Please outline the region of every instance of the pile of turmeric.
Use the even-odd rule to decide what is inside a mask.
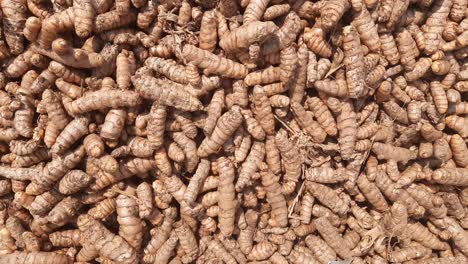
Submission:
[[[18,264],[75,263],[274,263],[468,263],[468,61],[468,0],[297,0],[176,0],[76,0],[72,1],[0,0],[0,263]]]

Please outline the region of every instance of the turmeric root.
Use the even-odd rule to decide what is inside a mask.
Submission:
[[[62,129],[69,123],[69,119],[66,114],[56,94],[48,89],[44,91],[42,96],[44,101],[46,104],[46,110],[48,113],[48,117],[50,122],[48,122],[45,132],[44,139],[46,146],[51,147],[55,142],[58,136]]]
[[[306,130],[307,134],[312,137],[312,138],[315,142],[320,143],[324,141],[326,137],[326,133],[318,123],[314,121],[311,117],[300,104],[296,102],[292,102],[291,105],[291,109],[292,109],[297,121],[301,127],[305,130]]]
[[[173,134],[173,138],[176,143],[183,149],[186,157],[186,167],[187,171],[192,172],[194,171],[198,163],[200,158],[197,153],[196,143],[192,140],[184,135],[184,134],[180,132],[177,132]]]
[[[358,48],[361,44],[360,43],[359,37],[355,29],[351,26],[343,27],[343,50],[345,55],[344,62],[346,69],[346,81],[348,85],[348,93],[351,98],[356,98],[361,97],[365,93],[364,82],[364,58],[362,53],[362,49]]]
[[[444,90],[442,86],[439,82],[436,81],[432,82],[430,87],[432,96],[437,109],[440,114],[444,114],[447,111],[448,107],[448,102],[447,97]]]
[[[306,184],[307,188],[315,198],[328,207],[333,211],[338,214],[343,215],[349,210],[349,205],[334,193],[334,191],[327,186],[312,182],[307,182]]]
[[[106,108],[117,108],[131,106],[135,106],[141,102],[141,100],[136,92],[128,91],[107,90],[103,91],[90,92],[74,101],[69,102],[64,104],[68,112],[75,115]]]
[[[267,135],[273,135],[275,127],[275,123],[270,103],[266,95],[263,87],[257,85],[254,87],[253,96],[254,107],[253,110],[255,116],[258,122],[263,129]]]
[[[27,155],[32,153],[36,151],[39,147],[39,141],[33,140],[26,141],[14,140],[15,141],[11,141],[9,145],[11,153],[13,153],[17,155]]]
[[[317,27],[309,28],[306,27],[304,30],[304,33],[303,37],[306,44],[309,49],[318,55],[324,57],[331,57],[332,53],[332,49],[330,45],[326,42],[324,35],[324,33],[322,29]]]
[[[89,37],[93,30],[93,22],[95,14],[95,10],[92,4],[92,0],[81,0],[73,2],[74,12],[75,16],[74,21],[74,25],[76,33],[79,37],[84,38]]]
[[[461,137],[466,138],[468,135],[468,129],[466,124],[468,123],[468,119],[466,118],[454,115],[452,115],[445,118],[446,125],[450,128],[458,132],[458,133]]]
[[[49,235],[49,239],[54,246],[59,247],[81,246],[80,240],[82,234],[80,230],[76,229],[72,229],[72,230],[59,231],[52,233]]]
[[[351,252],[344,242],[343,238],[340,235],[335,227],[333,227],[325,217],[320,217],[322,218],[315,219],[314,222],[316,226],[318,231],[322,237],[331,248],[333,248],[336,253],[341,257],[345,259],[351,257]]]
[[[266,9],[267,9],[268,3],[271,1],[267,0],[255,0],[253,1],[249,1],[243,16],[243,21],[245,25],[247,25],[251,23],[256,21],[260,21],[263,16]]]
[[[213,131],[215,128],[217,121],[221,115],[222,113],[222,109],[224,105],[224,90],[220,89],[217,89],[213,94],[213,96],[207,110],[208,117],[204,127],[203,128],[204,131],[206,135],[211,135]]]
[[[193,233],[187,223],[186,223],[182,220],[183,221],[176,222],[174,225],[174,229],[176,234],[179,239],[179,242],[185,253],[186,254],[182,257],[183,263],[189,263],[195,258],[196,258],[199,252],[199,249],[197,241]]]
[[[138,209],[136,200],[130,197],[125,194],[122,194],[117,197],[116,202],[117,221],[119,222],[119,235],[129,243],[133,248],[138,249],[141,247],[142,239],[142,232],[143,224],[138,216]],[[131,189],[127,189],[129,195],[133,195],[136,193]]]
[[[432,180],[440,184],[443,184],[459,186],[463,186],[467,184],[464,177],[462,175],[466,172],[464,168],[442,168],[434,171],[432,175]]]
[[[220,195],[218,199],[218,204],[220,211],[218,215],[220,229],[222,235],[228,237],[234,231],[235,209],[237,204],[235,200],[235,196],[234,179],[235,173],[233,165],[230,161],[224,158],[218,159],[218,164],[220,171],[220,176],[218,188],[218,191]]]
[[[64,225],[70,221],[74,217],[78,214],[78,212],[81,207],[81,203],[77,198],[67,197],[55,205],[55,206],[48,214],[45,220],[54,226],[59,227]]]
[[[81,160],[84,157],[85,153],[83,146],[76,149],[68,152],[63,155],[62,158],[54,158],[51,162],[47,163],[42,172],[43,173],[37,173],[33,180],[26,189],[26,193],[33,194],[37,195],[43,193],[48,190],[51,186],[70,170],[74,168]]]
[[[267,22],[254,21],[238,28],[237,28],[226,34],[221,38],[219,43],[220,47],[228,53],[232,53],[244,49],[249,48],[252,44],[257,43],[262,43],[265,39],[278,30],[278,27],[272,22],[267,21]]]
[[[49,263],[66,264],[71,263],[69,257],[64,254],[60,254],[52,252],[18,252],[20,251],[5,255],[0,258],[1,260],[7,263],[33,263],[42,264]]]
[[[286,131],[280,131],[275,138],[276,145],[281,154],[281,158],[283,162],[285,171],[284,179],[285,183],[283,186],[283,194],[289,194],[294,191],[296,184],[300,176],[302,169],[300,165],[301,161],[299,157],[299,151],[287,137]]]
[[[453,2],[450,0],[439,0],[434,3],[431,9],[431,13],[427,19],[423,29],[426,40],[426,46],[424,50],[426,54],[433,54],[438,48],[440,41],[442,32],[443,32],[445,22],[449,14]]]
[[[4,62],[0,74],[0,251],[0,261],[20,262],[183,263],[207,262],[244,263],[326,263],[340,259],[356,262],[465,263],[468,218],[463,206],[468,204],[467,160],[466,129],[468,78],[465,60],[467,39],[466,0],[333,0],[313,1],[243,0],[195,1],[93,0],[0,0],[3,29],[0,33],[0,59]],[[387,247],[391,236],[392,251]]]
[[[88,133],[88,129],[89,119],[85,118],[76,118],[67,125],[64,129],[58,136],[55,143],[51,147],[51,153],[60,154],[66,151],[69,147],[83,136]]]
[[[269,221],[269,224],[274,227],[284,227],[288,224],[287,215],[287,209],[286,202],[282,193],[281,192],[281,186],[278,182],[278,180],[266,167],[267,167],[264,163],[265,167],[261,169],[261,173],[260,171],[262,181],[262,185],[265,187],[267,195],[267,200],[270,205],[272,209],[271,213],[271,217]]]
[[[97,53],[91,52],[81,49],[74,49],[70,47],[68,49],[64,54],[60,54],[52,50],[46,50],[33,44],[30,48],[35,52],[50,58],[62,64],[76,68],[95,68],[100,66],[104,64],[104,59],[101,55]]]
[[[263,20],[267,20],[268,21],[273,20],[278,17],[279,17],[288,13],[290,9],[290,5],[288,4],[280,4],[276,5],[273,5],[267,8],[263,16]]]
[[[34,112],[33,107],[31,102],[31,98],[24,96],[20,96],[19,100],[20,108],[16,111],[14,116],[13,123],[14,127],[19,134],[24,137],[28,138],[32,138],[33,129],[32,125],[34,116]]]
[[[42,20],[36,17],[30,17],[26,20],[25,25],[25,26],[23,30],[24,37],[31,42],[33,42],[36,40],[42,25]],[[27,1],[30,2],[32,1]]]
[[[247,69],[245,66],[231,60],[225,58],[219,57],[214,54],[191,45],[188,44],[183,47],[182,57],[202,69],[204,69],[206,74],[218,74],[230,78],[244,78],[247,74]]]
[[[194,111],[202,109],[202,105],[200,101],[184,90],[179,88],[168,81],[158,79],[148,76],[141,76],[137,74],[132,77],[132,81],[136,89],[140,94],[144,98],[154,100],[158,104],[176,107],[176,108],[187,111]]]
[[[327,106],[319,98],[315,97],[309,97],[306,101],[307,104],[309,108],[314,114],[314,115],[317,119],[318,123],[322,126],[329,136],[334,136],[338,133],[337,132],[336,122]]]
[[[248,255],[247,258],[253,260],[264,260],[270,257],[277,250],[277,246],[274,244],[266,240],[263,241],[255,245],[252,250]]]
[[[242,116],[238,108],[231,108],[231,110],[220,117],[211,137],[205,139],[201,144],[197,152],[198,156],[202,157],[206,157],[211,154],[216,152],[221,146],[232,134],[240,125],[242,121]]]
[[[264,69],[257,71],[249,73],[245,78],[245,84],[249,86],[254,86],[260,84],[267,84],[275,82],[281,80],[279,79],[280,75],[280,68],[276,67],[269,67]]]
[[[91,176],[90,176],[83,172],[79,170],[72,170],[65,175],[59,183],[59,191],[63,194],[69,195],[70,194],[77,192],[86,187],[90,184],[92,180]]]
[[[359,34],[362,41],[371,51],[376,52],[380,51],[381,43],[378,34],[376,25],[372,19],[370,14],[367,8],[363,7],[360,12],[356,14],[354,19],[352,23],[356,29]]]
[[[54,189],[51,190],[43,193],[37,196],[31,204],[30,207],[30,212],[34,214],[40,215],[44,215],[48,213],[62,198],[63,200],[63,196],[61,193]]]
[[[321,27],[326,31],[330,31],[332,29],[336,26],[338,22],[344,14],[350,7],[350,5],[348,1],[338,0],[331,0],[333,1],[328,1],[324,2],[320,12]]]
[[[26,14],[28,10],[25,0],[15,1],[4,0],[0,3],[3,15],[3,24],[5,39],[10,49],[11,53],[18,55],[22,53],[24,49],[24,37],[22,33],[25,25],[26,19]]]
[[[114,198],[109,198],[96,203],[94,207],[90,209],[87,213],[94,218],[98,220],[100,219],[104,219],[106,218],[115,211],[116,207],[116,203]]]
[[[453,21],[458,22],[463,19],[463,14],[467,13],[466,12],[467,7],[467,2],[463,0],[455,0],[454,2],[453,0],[453,5],[450,11],[450,17]]]
[[[421,257],[421,256],[428,255],[430,251],[430,250],[416,243],[412,243],[410,246],[394,251],[389,254],[389,260],[393,262],[398,262],[405,261]]]
[[[265,154],[265,147],[263,143],[258,141],[254,141],[249,154],[241,166],[238,173],[239,175],[235,187],[237,192],[241,191],[245,187],[251,184],[251,175],[257,171],[259,162],[263,161]]]
[[[156,57],[150,57],[145,61],[145,65],[149,66],[155,71],[167,77],[171,80],[178,83],[183,84],[190,84],[190,79],[188,73],[189,66],[185,67],[181,65],[178,65],[175,61],[168,59],[163,59]]]
[[[195,173],[192,177],[190,181],[184,194],[184,201],[187,205],[192,206],[193,206],[198,194],[201,190],[203,186],[204,185],[210,169],[210,164],[208,160],[204,159],[202,159],[198,165],[197,169]]]
[[[88,155],[88,156],[96,158],[101,157],[104,152],[105,148],[104,143],[101,137],[100,137],[96,134],[90,134],[84,138],[83,144]]]
[[[166,107],[156,104],[158,103],[153,103],[151,108],[149,117],[148,122],[146,127],[148,140],[149,140],[154,148],[157,148],[161,146],[163,142],[163,137],[165,129],[165,125],[164,124],[166,120],[167,113],[166,112]]]
[[[114,234],[98,221],[94,219],[90,216],[85,214],[78,217],[77,223],[79,228],[82,232],[82,244],[84,245],[93,246],[99,253],[101,255],[111,260],[123,263],[137,263],[137,258],[135,250],[121,237]]]

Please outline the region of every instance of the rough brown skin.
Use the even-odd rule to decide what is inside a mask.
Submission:
[[[4,33],[6,42],[10,48],[11,53],[18,55],[23,52],[24,48],[24,43],[23,45],[24,38],[22,34],[23,29],[25,25],[26,15],[27,10],[26,1],[15,1],[3,0],[0,4],[2,9],[3,17],[3,23],[5,28]]]
[[[144,259],[146,262],[150,262],[154,261],[156,252],[161,248],[166,240],[171,236],[172,236],[171,231],[172,233],[172,226],[175,221],[175,215],[176,213],[175,208],[170,208],[163,211],[165,216],[162,224],[158,228],[154,230],[155,232],[151,231],[152,236],[150,240],[144,250],[144,255],[145,253]]]
[[[275,123],[270,103],[266,95],[263,87],[257,85],[254,87],[253,96],[254,107],[253,110],[255,117],[260,125],[266,133],[268,135],[273,135],[275,127]]]
[[[207,51],[202,50],[194,46],[188,44],[183,47],[183,51],[182,56],[188,61],[192,63],[202,69],[204,69],[206,74],[212,73],[213,74],[219,74],[222,76],[234,78],[241,78],[247,76],[247,69],[244,65],[240,64],[228,59],[218,57],[214,54]],[[204,59],[209,57],[209,60]]]
[[[287,209],[286,202],[281,190],[281,186],[278,182],[278,180],[266,167],[268,166],[263,166],[260,173],[261,177],[262,183],[266,191],[267,200],[270,205],[272,209],[271,213],[271,217],[269,221],[269,224],[274,227],[284,227],[288,224],[287,215]]]
[[[194,206],[193,205],[199,193],[201,188],[204,184],[205,180],[208,175],[210,167],[210,164],[208,160],[204,159],[202,159],[198,165],[197,169],[195,173],[191,179],[184,194],[184,198],[183,198],[185,203],[190,206]]]
[[[218,204],[220,211],[218,215],[218,219],[220,227],[221,233],[224,236],[229,237],[232,233],[234,229],[235,213],[235,209],[237,205],[235,198],[235,194],[234,179],[235,173],[233,164],[229,160],[224,158],[220,158],[217,162],[219,167],[220,173],[219,183],[218,188],[219,197],[218,198]]]
[[[83,144],[88,155],[88,156],[96,158],[100,157],[104,152],[105,150],[105,146],[103,141],[101,137],[96,134],[90,134],[83,139]]]
[[[63,130],[58,136],[55,142],[51,147],[51,153],[60,154],[66,151],[69,147],[83,136],[88,133],[88,128],[89,120],[86,118],[77,118],[70,122]]]
[[[71,230],[59,231],[49,234],[49,238],[52,244],[57,247],[62,246],[62,247],[79,246],[82,244],[80,243],[81,237],[81,231],[77,229],[73,229]]]
[[[440,41],[444,26],[445,21],[449,14],[453,1],[449,0],[450,1],[435,1],[430,14],[426,21],[424,30],[426,41],[425,54],[433,54],[437,49]]]
[[[213,131],[211,137],[204,140],[199,147],[197,152],[198,156],[202,157],[206,157],[211,154],[216,152],[226,141],[234,132],[240,125],[242,121],[242,116],[240,112],[239,108],[231,108],[231,110],[223,115],[219,118],[216,126]]]
[[[327,186],[312,182],[308,182],[306,185],[308,190],[310,191],[312,195],[333,211],[338,214],[343,215],[349,210],[348,204],[335,194],[332,189],[328,188]]]
[[[226,52],[231,53],[245,49],[252,45],[254,43],[262,43],[265,39],[279,29],[273,22],[266,22],[254,21],[256,22],[249,23],[244,26],[239,27],[224,35],[220,40],[219,44]]]
[[[287,137],[287,133],[284,131],[280,131],[275,137],[276,146],[280,152],[282,161],[284,165],[284,179],[285,183],[283,186],[283,194],[289,194],[293,192],[301,173],[301,161],[299,157],[299,151]]]
[[[458,116],[453,115],[446,117],[445,123],[446,121],[447,126],[456,131],[457,131],[460,136],[464,138],[468,137],[468,130],[466,126],[467,122],[468,124],[468,119]]]
[[[143,226],[141,221],[138,216],[138,212],[137,201],[131,197],[121,194],[116,199],[116,204],[117,220],[120,226],[119,231],[119,235],[127,241],[133,248],[138,249],[141,247],[142,239],[142,230]],[[135,194],[134,190],[128,194],[131,195]]]
[[[47,163],[41,173],[37,173],[30,184],[26,188],[26,193],[38,195],[43,193],[46,191],[66,173],[70,170],[74,168],[81,160],[85,154],[84,148],[81,147],[69,152],[65,153],[62,158],[58,159],[59,158],[54,159],[50,162]]]
[[[377,27],[371,17],[367,8],[363,7],[360,12],[356,14],[353,23],[361,38],[363,42],[371,51],[377,52],[381,49],[381,45],[377,30]]]
[[[186,67],[179,65],[174,61],[169,59],[164,59],[156,57],[150,57],[145,61],[145,65],[149,66],[155,71],[167,77],[171,80],[178,83],[182,84],[186,84],[190,83],[190,78],[188,74],[189,68],[188,66]]]
[[[194,235],[187,224],[183,221],[180,221],[174,224],[174,226],[175,234],[176,232],[178,239],[179,237],[179,242],[181,246],[184,250],[185,254],[182,258],[182,262],[185,263],[189,263],[198,255],[199,249],[197,241]]]
[[[42,20],[36,17],[30,17],[26,20],[25,25],[25,26],[23,30],[24,37],[31,42],[35,41],[38,35],[42,25]]]
[[[380,39],[382,46],[382,52],[385,57],[391,65],[397,64],[400,59],[400,54],[397,48],[397,46],[394,38],[391,34],[385,33],[381,34],[380,35]]]
[[[236,191],[238,192],[248,185],[251,185],[251,179],[252,175],[257,171],[259,162],[263,161],[265,154],[265,145],[261,142],[255,141],[252,146],[248,156],[242,164],[238,172],[238,177],[237,181],[235,185]]]
[[[291,102],[291,108],[293,112],[300,127],[305,130],[306,134],[307,134],[312,137],[312,140],[318,143],[322,143],[325,139],[327,135],[326,133],[318,123],[314,120],[312,118],[299,103],[295,102]]]
[[[323,57],[330,57],[332,53],[331,48],[331,46],[325,41],[324,37],[324,33],[322,29],[317,27],[312,27],[314,28],[305,28],[303,37],[305,42],[309,49],[318,55],[322,56]]]
[[[73,170],[64,175],[64,176],[60,181],[58,186],[58,190],[63,194],[68,195],[78,192],[86,187],[91,183],[92,179],[92,177],[80,170]]]
[[[345,56],[344,61],[346,68],[346,80],[348,84],[348,92],[350,97],[353,98],[361,97],[365,91],[364,88],[364,60],[362,50],[358,48],[360,45],[359,37],[356,31],[351,25],[347,27],[343,28],[343,49]]]
[[[80,87],[71,83],[69,83],[65,81],[61,78],[58,78],[55,82],[55,84],[59,90],[72,99],[76,99],[82,96],[83,94],[83,89]]]
[[[201,21],[199,42],[199,48],[211,52],[213,52],[216,47],[218,38],[216,27],[217,27],[216,18],[216,12],[214,11],[206,11],[204,13]]]
[[[115,235],[99,222],[88,215],[80,215],[77,222],[79,229],[83,232],[81,244],[94,247],[101,255],[112,260],[121,262],[122,263],[137,263],[137,259],[135,251],[122,237]]]
[[[268,4],[271,1],[267,0],[255,0],[253,1],[249,1],[243,16],[244,24],[248,24],[252,22],[259,21],[263,17],[264,13],[267,8]]]
[[[43,264],[47,263],[60,264],[68,264],[73,262],[67,255],[50,252],[17,252],[5,255],[0,259],[6,263],[21,263],[30,264],[34,263]]]
[[[338,140],[340,147],[341,152],[344,159],[350,159],[353,151],[356,138],[357,127],[356,126],[356,114],[352,108],[351,102],[343,102],[341,112],[337,119],[337,127],[339,132],[339,136]]]
[[[279,78],[280,68],[276,67],[269,67],[258,71],[252,72],[247,75],[244,80],[246,85],[251,86],[253,86],[259,84],[267,84],[275,82],[280,80]]]
[[[163,137],[165,129],[165,125],[164,124],[166,120],[167,114],[165,106],[158,105],[158,104],[154,102],[150,110],[149,118],[146,125],[147,137],[149,141],[150,141],[154,148],[157,148],[161,146],[163,142]]]
[[[325,217],[322,217],[315,220],[314,221],[318,231],[320,234],[330,247],[334,249],[337,254],[341,257],[345,259],[351,257],[351,252],[344,242],[343,238],[341,238],[339,234],[337,229],[331,225]]]
[[[266,240],[263,241],[255,245],[251,252],[248,254],[247,258],[253,260],[264,260],[270,257],[277,250],[277,246],[274,244]]]
[[[90,209],[87,213],[94,218],[98,220],[100,219],[104,219],[110,215],[114,212],[116,208],[116,204],[115,199],[111,198],[109,198],[96,203],[94,207]]]
[[[333,1],[329,1],[325,2],[321,8],[320,16],[321,20],[321,26],[325,31],[329,31],[334,27],[336,26],[338,22],[346,11],[350,8],[348,1],[338,0],[331,0]]]
[[[165,81],[148,76],[144,76],[134,75],[132,79],[133,84],[140,95],[144,98],[153,100],[159,104],[168,106],[172,106],[185,111],[192,111],[201,110],[203,106],[199,100],[191,95],[190,93],[186,92],[182,89],[176,89],[169,81]]]
[[[107,90],[105,91],[101,91],[91,92],[76,100],[64,104],[68,112],[72,114],[81,114],[92,111],[107,108],[118,108],[122,107],[135,106],[141,102],[141,100],[136,92],[130,91]]]
[[[186,164],[187,170],[191,172],[194,171],[198,163],[200,158],[197,154],[196,143],[182,133],[181,132],[177,132],[173,134],[173,138],[176,143],[184,150],[186,158]]]

